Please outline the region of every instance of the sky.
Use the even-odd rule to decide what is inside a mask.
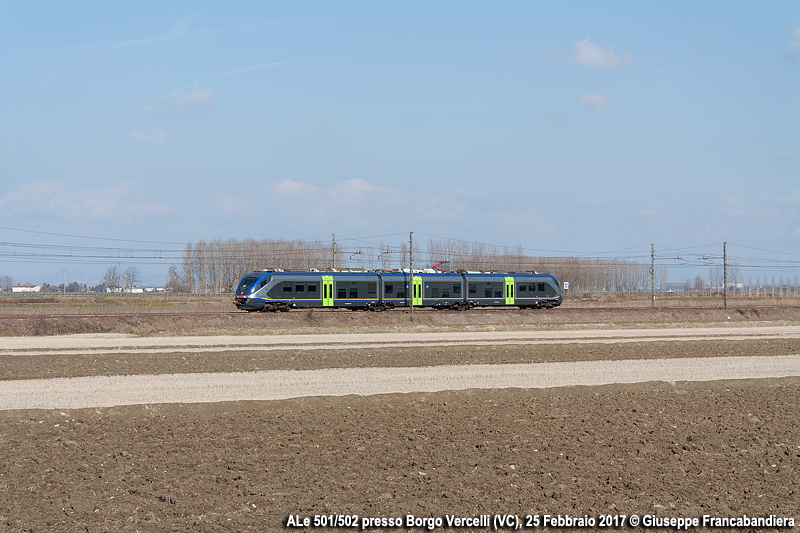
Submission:
[[[778,257],[789,276],[800,257],[800,8],[797,1],[613,2],[328,1],[258,2],[72,2],[7,0],[0,4],[0,273],[19,283],[60,283],[63,277],[92,285],[115,260],[85,260],[89,249],[120,249],[116,263],[126,267],[126,249],[174,250],[187,243],[215,239],[337,239],[400,245],[412,230],[422,239],[443,238],[521,247],[532,256],[647,257],[654,243],[659,257],[720,252],[724,241],[744,259]],[[140,263],[146,285],[165,283],[168,259]]]

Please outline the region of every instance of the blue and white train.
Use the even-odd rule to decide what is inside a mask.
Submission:
[[[561,305],[563,296],[559,283],[554,276],[534,273],[478,273],[470,272],[446,273],[422,271],[411,274],[406,270],[375,272],[366,271],[288,272],[270,270],[249,273],[242,278],[236,290],[234,303],[238,309],[248,311],[287,311],[294,308],[346,308],[378,311],[412,306],[439,309],[465,309],[480,307],[551,308]]]

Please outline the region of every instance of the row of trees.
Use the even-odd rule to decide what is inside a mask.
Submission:
[[[185,245],[181,264],[169,266],[165,290],[175,293],[231,293],[245,273],[268,268],[290,270],[337,268],[362,268],[366,270],[408,268],[410,258],[409,243],[389,247],[383,243],[363,246],[319,241],[253,240],[227,239]],[[526,255],[523,246],[504,247],[450,240],[430,240],[425,246],[414,240],[413,263],[415,269],[436,267],[444,271],[538,272],[552,274],[560,280],[569,282],[571,292],[650,292],[652,281],[663,290],[667,285],[667,267],[656,263],[653,276],[649,264],[629,260],[563,257],[533,257]],[[792,283],[782,277],[777,281],[757,278],[744,280],[737,265],[728,264],[728,292],[762,295],[800,292],[797,277]],[[100,285],[89,290],[97,291],[130,289],[141,283],[142,275],[138,267],[130,266],[122,270],[118,265],[107,268]],[[669,284],[672,290],[714,291],[722,289],[725,282],[722,265],[711,268],[707,279],[699,276],[683,285]],[[0,276],[0,285],[9,292],[14,281],[9,276]],[[69,293],[87,289],[74,282],[65,288]]]
[[[307,270],[311,268],[323,268],[330,265],[331,246],[316,242],[269,240],[256,241],[252,239],[242,241],[231,239],[225,241],[217,240],[186,245],[181,266],[173,265],[168,268],[168,280],[164,289],[171,292],[190,293],[221,293],[232,292],[240,280],[246,273],[266,268],[278,268],[286,270]]]
[[[169,267],[166,291],[185,293],[231,293],[238,282],[246,273],[267,268],[290,270],[307,270],[313,268],[363,268],[367,270],[401,268],[407,268],[409,261],[409,244],[392,247],[388,246],[348,247],[336,243],[270,240],[229,240],[225,241],[217,240],[186,245],[182,264]],[[468,270],[475,271],[528,272],[534,271],[552,274],[561,280],[570,281],[572,291],[636,292],[649,290],[651,282],[649,266],[630,261],[571,258],[536,258],[525,255],[522,247],[511,248],[452,241],[430,241],[424,251],[415,242],[413,252],[414,268],[429,268],[435,265],[446,271]],[[666,280],[666,268],[656,267],[656,283]]]

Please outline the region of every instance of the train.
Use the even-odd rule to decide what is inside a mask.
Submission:
[[[563,296],[558,280],[551,275],[532,272],[523,273],[473,272],[468,271],[446,272],[427,270],[356,271],[351,269],[298,271],[287,272],[278,269],[252,272],[245,275],[236,288],[234,303],[237,309],[251,312],[288,311],[292,309],[343,309],[381,311],[398,308],[420,307],[434,309],[464,310],[476,307],[512,307],[524,309],[545,309],[561,305]]]

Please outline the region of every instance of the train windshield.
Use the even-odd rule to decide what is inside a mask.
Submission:
[[[260,277],[259,275],[250,275],[244,277],[241,281],[237,289],[236,294],[238,296],[246,296],[249,292],[251,287],[257,282]]]

